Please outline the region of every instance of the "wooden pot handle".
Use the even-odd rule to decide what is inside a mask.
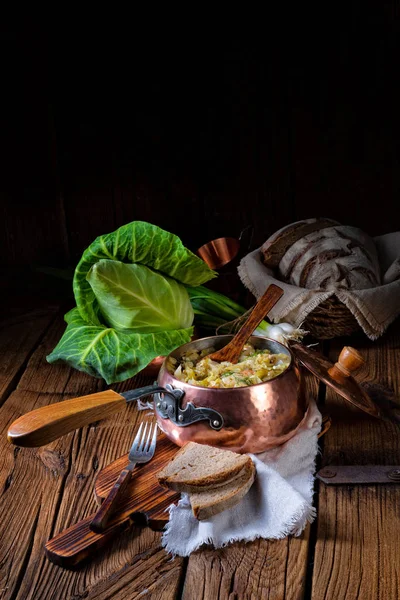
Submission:
[[[46,406],[25,414],[12,423],[8,431],[8,440],[13,444],[25,447],[35,447],[45,445],[53,441],[59,437],[76,429],[87,425],[122,410],[126,403],[126,399],[111,389],[101,392],[72,399]]]

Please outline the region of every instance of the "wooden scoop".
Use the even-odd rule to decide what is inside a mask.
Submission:
[[[239,331],[229,343],[221,349],[207,356],[207,358],[217,362],[221,362],[225,361],[233,363],[237,363],[244,345],[257,327],[282,296],[284,292],[281,288],[274,284],[271,284],[257,303],[249,316]]]

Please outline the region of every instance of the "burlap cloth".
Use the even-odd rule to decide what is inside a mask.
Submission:
[[[260,249],[254,250],[242,259],[238,268],[239,275],[244,285],[254,294],[257,299],[265,292],[267,286],[272,283],[279,285],[284,291],[284,295],[270,312],[268,316],[271,321],[275,323],[286,321],[298,327],[305,321],[310,312],[327,299],[334,295],[345,305],[354,316],[362,329],[371,340],[377,339],[395,319],[400,312],[400,231],[373,238],[379,255],[382,285],[377,287],[357,290],[350,290],[342,288],[327,290],[313,290],[297,287],[283,282],[275,278],[273,271],[262,264]]]

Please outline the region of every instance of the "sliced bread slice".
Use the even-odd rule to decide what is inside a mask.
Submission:
[[[193,513],[198,520],[202,520],[207,519],[219,513],[236,505],[248,492],[254,481],[256,471],[253,462],[252,467],[249,473],[246,473],[223,486],[211,490],[198,493],[194,493],[189,496]]]
[[[174,457],[162,470],[157,473],[157,477],[160,484],[176,491],[189,493],[212,489],[216,486],[226,483],[239,475],[247,475],[251,472],[253,463],[250,457],[232,452],[193,442],[190,442],[180,449]]]
[[[224,486],[228,483],[235,482],[240,478],[244,476],[249,475],[251,471],[251,464],[244,466],[240,471],[231,478],[213,483],[204,484],[189,484],[180,482],[178,483],[164,483],[160,482],[160,484],[172,490],[178,491],[184,493],[200,493],[206,491],[213,490]]]

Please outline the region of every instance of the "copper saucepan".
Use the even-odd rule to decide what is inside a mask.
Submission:
[[[347,346],[343,348],[335,365],[318,353],[296,342],[292,342],[288,348],[276,341],[263,337],[251,336],[248,341],[257,349],[267,349],[274,353],[283,353],[291,357],[290,365],[280,375],[264,383],[238,388],[204,388],[185,383],[174,377],[174,367],[170,358],[178,359],[189,350],[197,351],[212,346],[216,351],[225,346],[234,336],[222,335],[195,340],[178,348],[163,361],[156,385],[134,391],[139,397],[154,392],[155,409],[159,425],[169,438],[179,446],[191,441],[212,445],[243,453],[259,453],[282,444],[292,438],[307,416],[309,403],[304,390],[302,365],[322,381],[331,387],[351,404],[374,417],[381,416],[379,408],[350,375],[363,364],[364,360],[357,350]]]
[[[206,388],[192,385],[181,381],[173,376],[174,368],[171,358],[178,359],[185,353],[191,350],[197,351],[210,347],[218,350],[227,344],[234,336],[228,335],[221,335],[196,340],[182,346],[171,353],[163,363],[154,387],[150,386],[136,390],[137,398],[154,393],[154,402],[157,419],[160,427],[173,442],[181,446],[189,441],[207,444],[243,453],[247,452],[258,453],[281,444],[293,436],[306,415],[308,407],[308,402],[304,394],[302,374],[291,351],[285,346],[275,341],[262,337],[252,336],[248,341],[257,349],[267,349],[274,353],[283,353],[290,356],[291,360],[286,370],[273,379],[263,383],[239,388]]]

